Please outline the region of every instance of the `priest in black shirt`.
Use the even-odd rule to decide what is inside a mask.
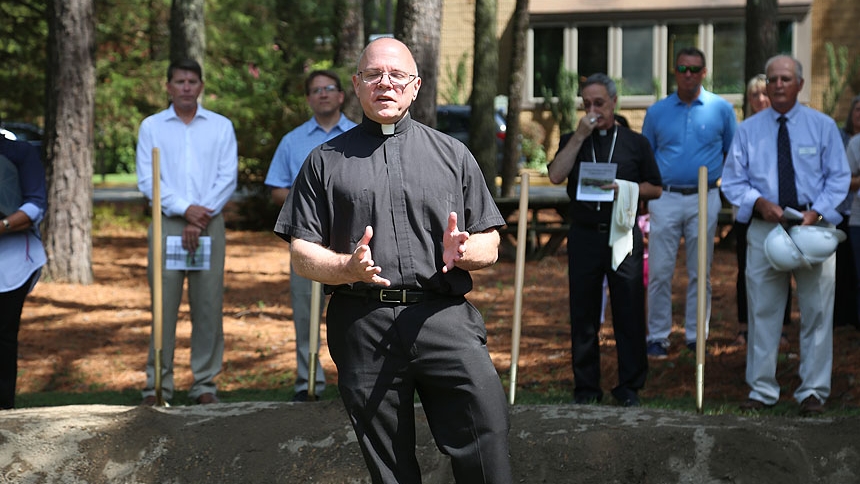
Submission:
[[[614,111],[617,103],[617,90],[614,82],[603,73],[590,75],[581,85],[584,113],[575,132],[562,137],[558,154],[548,168],[550,180],[557,185],[568,179],[567,191],[570,197],[571,228],[568,236],[569,294],[574,382],[574,402],[579,403],[599,403],[603,396],[600,381],[599,331],[604,276],[608,279],[614,332],[618,359],[618,384],[611,392],[618,403],[625,406],[639,406],[638,392],[644,385],[647,374],[645,300],[643,273],[643,236],[635,221],[629,228],[626,238],[630,250],[620,249],[613,234],[613,225],[619,217],[616,209],[623,211],[622,203],[631,207],[626,209],[634,220],[637,206],[642,202],[659,197],[662,193],[660,173],[647,139],[616,122]],[[588,181],[593,175],[581,177],[580,173],[607,172],[608,164],[615,165],[608,172],[614,171],[614,179],[601,185],[609,200],[595,201],[587,195],[595,191]]]
[[[290,241],[292,262],[301,276],[323,282],[331,296],[326,316],[328,346],[338,371],[338,387],[374,483],[416,483],[422,481],[415,453],[414,397],[418,394],[438,448],[450,457],[456,483],[512,483],[508,444],[509,418],[505,394],[486,346],[486,329],[479,311],[464,298],[473,286],[469,272],[492,265],[498,258],[499,229],[504,223],[474,158],[461,142],[413,120],[408,111],[422,83],[414,60],[406,45],[390,37],[371,41],[361,56],[352,84],[365,113],[361,124],[311,151],[276,222],[275,233]]]

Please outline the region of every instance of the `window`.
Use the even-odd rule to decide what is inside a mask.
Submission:
[[[780,21],[778,24],[778,40],[777,51],[783,53],[792,52],[794,26],[793,22],[787,21]]]
[[[712,69],[710,73],[712,81],[712,91],[718,94],[743,93],[745,89],[744,71],[745,39],[745,28],[743,22],[734,22],[732,23],[715,23],[713,27],[714,32]]]
[[[596,73],[607,73],[608,51],[608,27],[604,26],[588,26],[578,28],[578,36],[577,66],[576,71],[581,78],[589,76]]]
[[[667,68],[666,76],[667,82],[667,92],[671,93],[677,89],[677,85],[674,74],[675,64],[675,60],[679,52],[685,48],[699,46],[698,24],[682,24],[680,25],[669,25],[667,29],[668,35],[668,39],[667,60],[666,64]]]
[[[703,82],[707,89],[722,95],[732,102],[740,102],[745,87],[744,72],[745,24],[743,16],[726,9],[713,19],[703,18],[701,13],[680,10],[658,12],[653,19],[612,18],[622,16],[611,11],[590,15],[586,23],[579,23],[574,11],[566,16],[568,24],[559,25],[559,16],[546,17],[547,24],[533,26],[531,32],[531,49],[529,57],[530,79],[528,97],[537,101],[550,93],[556,95],[559,71],[563,68],[576,73],[581,77],[602,71],[617,81],[624,108],[644,107],[677,89],[674,73],[676,54],[685,47],[697,47],[705,53],[709,73]],[[792,46],[808,44],[811,40],[799,18],[779,21],[778,51],[797,55]],[[668,24],[664,18],[678,19]],[[600,24],[600,15],[608,17]]]
[[[562,64],[564,51],[564,28],[559,27],[555,28],[534,28],[534,44],[533,57],[534,61],[533,92],[533,97],[544,97],[549,93],[555,93],[557,89],[557,80],[559,71]]]
[[[645,95],[654,94],[653,80],[653,26],[632,26],[622,28],[622,82],[620,88],[620,95]]]

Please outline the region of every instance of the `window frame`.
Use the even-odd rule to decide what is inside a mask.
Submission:
[[[623,78],[623,28],[630,26],[640,27],[650,25],[653,33],[652,52],[652,73],[657,73],[651,78],[659,81],[659,92],[655,95],[621,95],[618,103],[626,109],[645,108],[672,92],[667,90],[669,85],[668,42],[669,25],[694,24],[698,27],[698,46],[705,54],[708,73],[704,86],[711,86],[713,72],[720,66],[713,66],[714,24],[745,22],[743,11],[712,11],[708,16],[681,16],[676,12],[653,12],[652,18],[623,18],[622,12],[607,12],[604,19],[593,16],[585,20],[570,19],[566,21],[545,22],[540,19],[533,19],[527,33],[526,82],[524,86],[524,100],[527,107],[535,107],[544,104],[546,100],[534,92],[534,30],[545,28],[562,28],[564,41],[562,58],[564,67],[575,72],[578,68],[578,32],[580,27],[607,26],[608,75],[614,79]],[[792,53],[810,70],[809,52],[798,47],[811,44],[811,33],[809,11],[792,12],[779,15],[778,22],[790,22]],[[744,93],[727,93],[720,95],[735,105],[742,105]],[[808,102],[808,89],[801,93],[801,101]]]

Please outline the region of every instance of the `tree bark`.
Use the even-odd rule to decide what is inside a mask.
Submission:
[[[92,184],[94,148],[95,78],[95,21],[93,0],[57,0],[49,2],[47,14],[49,26],[48,47],[48,77],[46,91],[46,125],[44,143],[48,184],[48,209],[45,217],[43,240],[49,258],[44,270],[46,277],[56,281],[84,284],[93,283],[92,262]]]
[[[504,159],[503,163],[501,193],[503,197],[511,197],[515,195],[515,179],[517,175],[519,158],[521,158],[521,128],[519,120],[522,109],[523,95],[525,80],[525,58],[527,33],[529,22],[529,0],[517,0],[513,16],[513,33],[510,66],[510,77],[508,89],[508,110],[506,120],[506,135],[504,145]]]
[[[178,61],[184,59],[194,59],[203,67],[205,56],[205,33],[204,0],[173,0],[171,9],[170,28],[170,61]]]
[[[339,0],[337,7],[338,16],[341,20],[340,32],[337,43],[334,61],[335,66],[344,68],[346,72],[355,73],[358,59],[364,46],[364,21],[362,0]],[[343,110],[347,117],[358,123],[362,118],[362,108],[354,93],[349,79],[341,79],[345,83],[344,88],[345,92]]]
[[[778,42],[778,35],[777,0],[746,0],[746,19],[745,28],[746,32],[745,53],[745,82],[749,81],[753,76],[764,72],[764,65],[769,58],[777,54]],[[747,99],[744,95],[743,108],[745,113],[747,110]]]
[[[488,187],[493,195],[497,194],[495,180],[497,173],[497,162],[496,133],[494,117],[494,103],[497,92],[498,64],[498,43],[496,35],[496,26],[497,4],[496,0],[477,0],[475,4],[475,29],[473,79],[470,99],[471,115],[469,131],[470,147],[480,166]]]
[[[441,28],[441,18],[443,5],[441,0],[399,0],[397,4],[397,18],[394,36],[404,42],[410,49],[416,61],[422,84],[417,98],[410,109],[411,116],[418,121],[432,127],[436,127],[436,108],[437,86]]]

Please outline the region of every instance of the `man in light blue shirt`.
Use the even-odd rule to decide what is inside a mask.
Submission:
[[[265,184],[272,189],[272,200],[277,206],[282,206],[305,159],[313,148],[351,129],[355,124],[341,112],[345,94],[342,89],[339,77],[334,71],[318,70],[310,73],[305,82],[307,101],[313,115],[309,120],[285,135],[278,146],[266,177]],[[298,275],[293,269],[291,263],[290,290],[296,334],[296,347],[297,371],[294,401],[306,401],[308,391],[310,338],[310,313],[311,281]],[[321,366],[316,373],[315,393],[320,394],[325,388],[325,377]]]
[[[788,132],[797,206],[791,207],[802,214],[801,225],[815,224],[832,227],[843,219],[837,208],[846,197],[851,175],[838,128],[831,118],[796,102],[804,83],[801,64],[790,56],[780,55],[770,59],[766,64],[767,90],[772,106],[741,123],[726,160],[722,188],[727,199],[738,208],[737,220],[750,223],[747,240],[747,265],[746,272],[749,320],[746,379],[751,388],[748,400],[740,406],[744,410],[758,410],[778,403],[780,390],[776,375],[779,340],[790,278],[794,274],[800,311],[800,385],[794,393],[802,415],[820,414],[831,389],[833,317],[836,255],[832,255],[821,263],[788,271],[778,270],[769,263],[764,247],[768,235],[778,224],[787,222],[785,215],[786,206],[779,204],[780,197],[777,144],[780,123],[785,123]],[[783,189],[790,193],[790,184]]]
[[[685,335],[687,348],[694,351],[697,338],[697,288],[699,276],[706,279],[706,298],[705,339],[710,315],[711,287],[709,275],[713,254],[713,243],[721,202],[717,183],[721,176],[724,158],[733,138],[736,126],[736,116],[730,103],[702,88],[702,82],[707,72],[704,54],[697,48],[684,48],[677,54],[675,64],[675,77],[678,87],[675,93],[656,103],[647,110],[642,133],[650,141],[662,177],[663,189],[661,197],[648,203],[650,217],[648,299],[648,356],[662,360],[667,357],[672,323],[672,282],[680,240],[684,238],[688,280],[685,315]],[[707,256],[706,274],[698,274],[698,170],[705,165],[708,171]]]
[[[136,165],[139,190],[151,201],[153,197],[152,159],[153,148],[158,148],[160,155],[160,186],[162,237],[181,236],[182,248],[193,253],[199,247],[201,235],[211,237],[210,270],[162,270],[163,301],[162,398],[169,401],[174,391],[173,364],[176,325],[184,280],[187,276],[192,328],[191,343],[191,365],[194,381],[188,393],[189,398],[201,404],[217,403],[215,377],[221,370],[224,349],[222,312],[223,304],[225,245],[225,230],[222,210],[236,187],[238,175],[238,156],[236,139],[232,122],[223,116],[203,108],[196,102],[203,89],[202,69],[195,60],[174,61],[168,68],[167,89],[172,104],[167,109],[144,119],[140,127],[136,155]],[[143,405],[156,405],[154,340],[151,340],[146,369],[147,381],[143,392]],[[150,227],[148,274],[151,288],[153,283],[152,231]]]

